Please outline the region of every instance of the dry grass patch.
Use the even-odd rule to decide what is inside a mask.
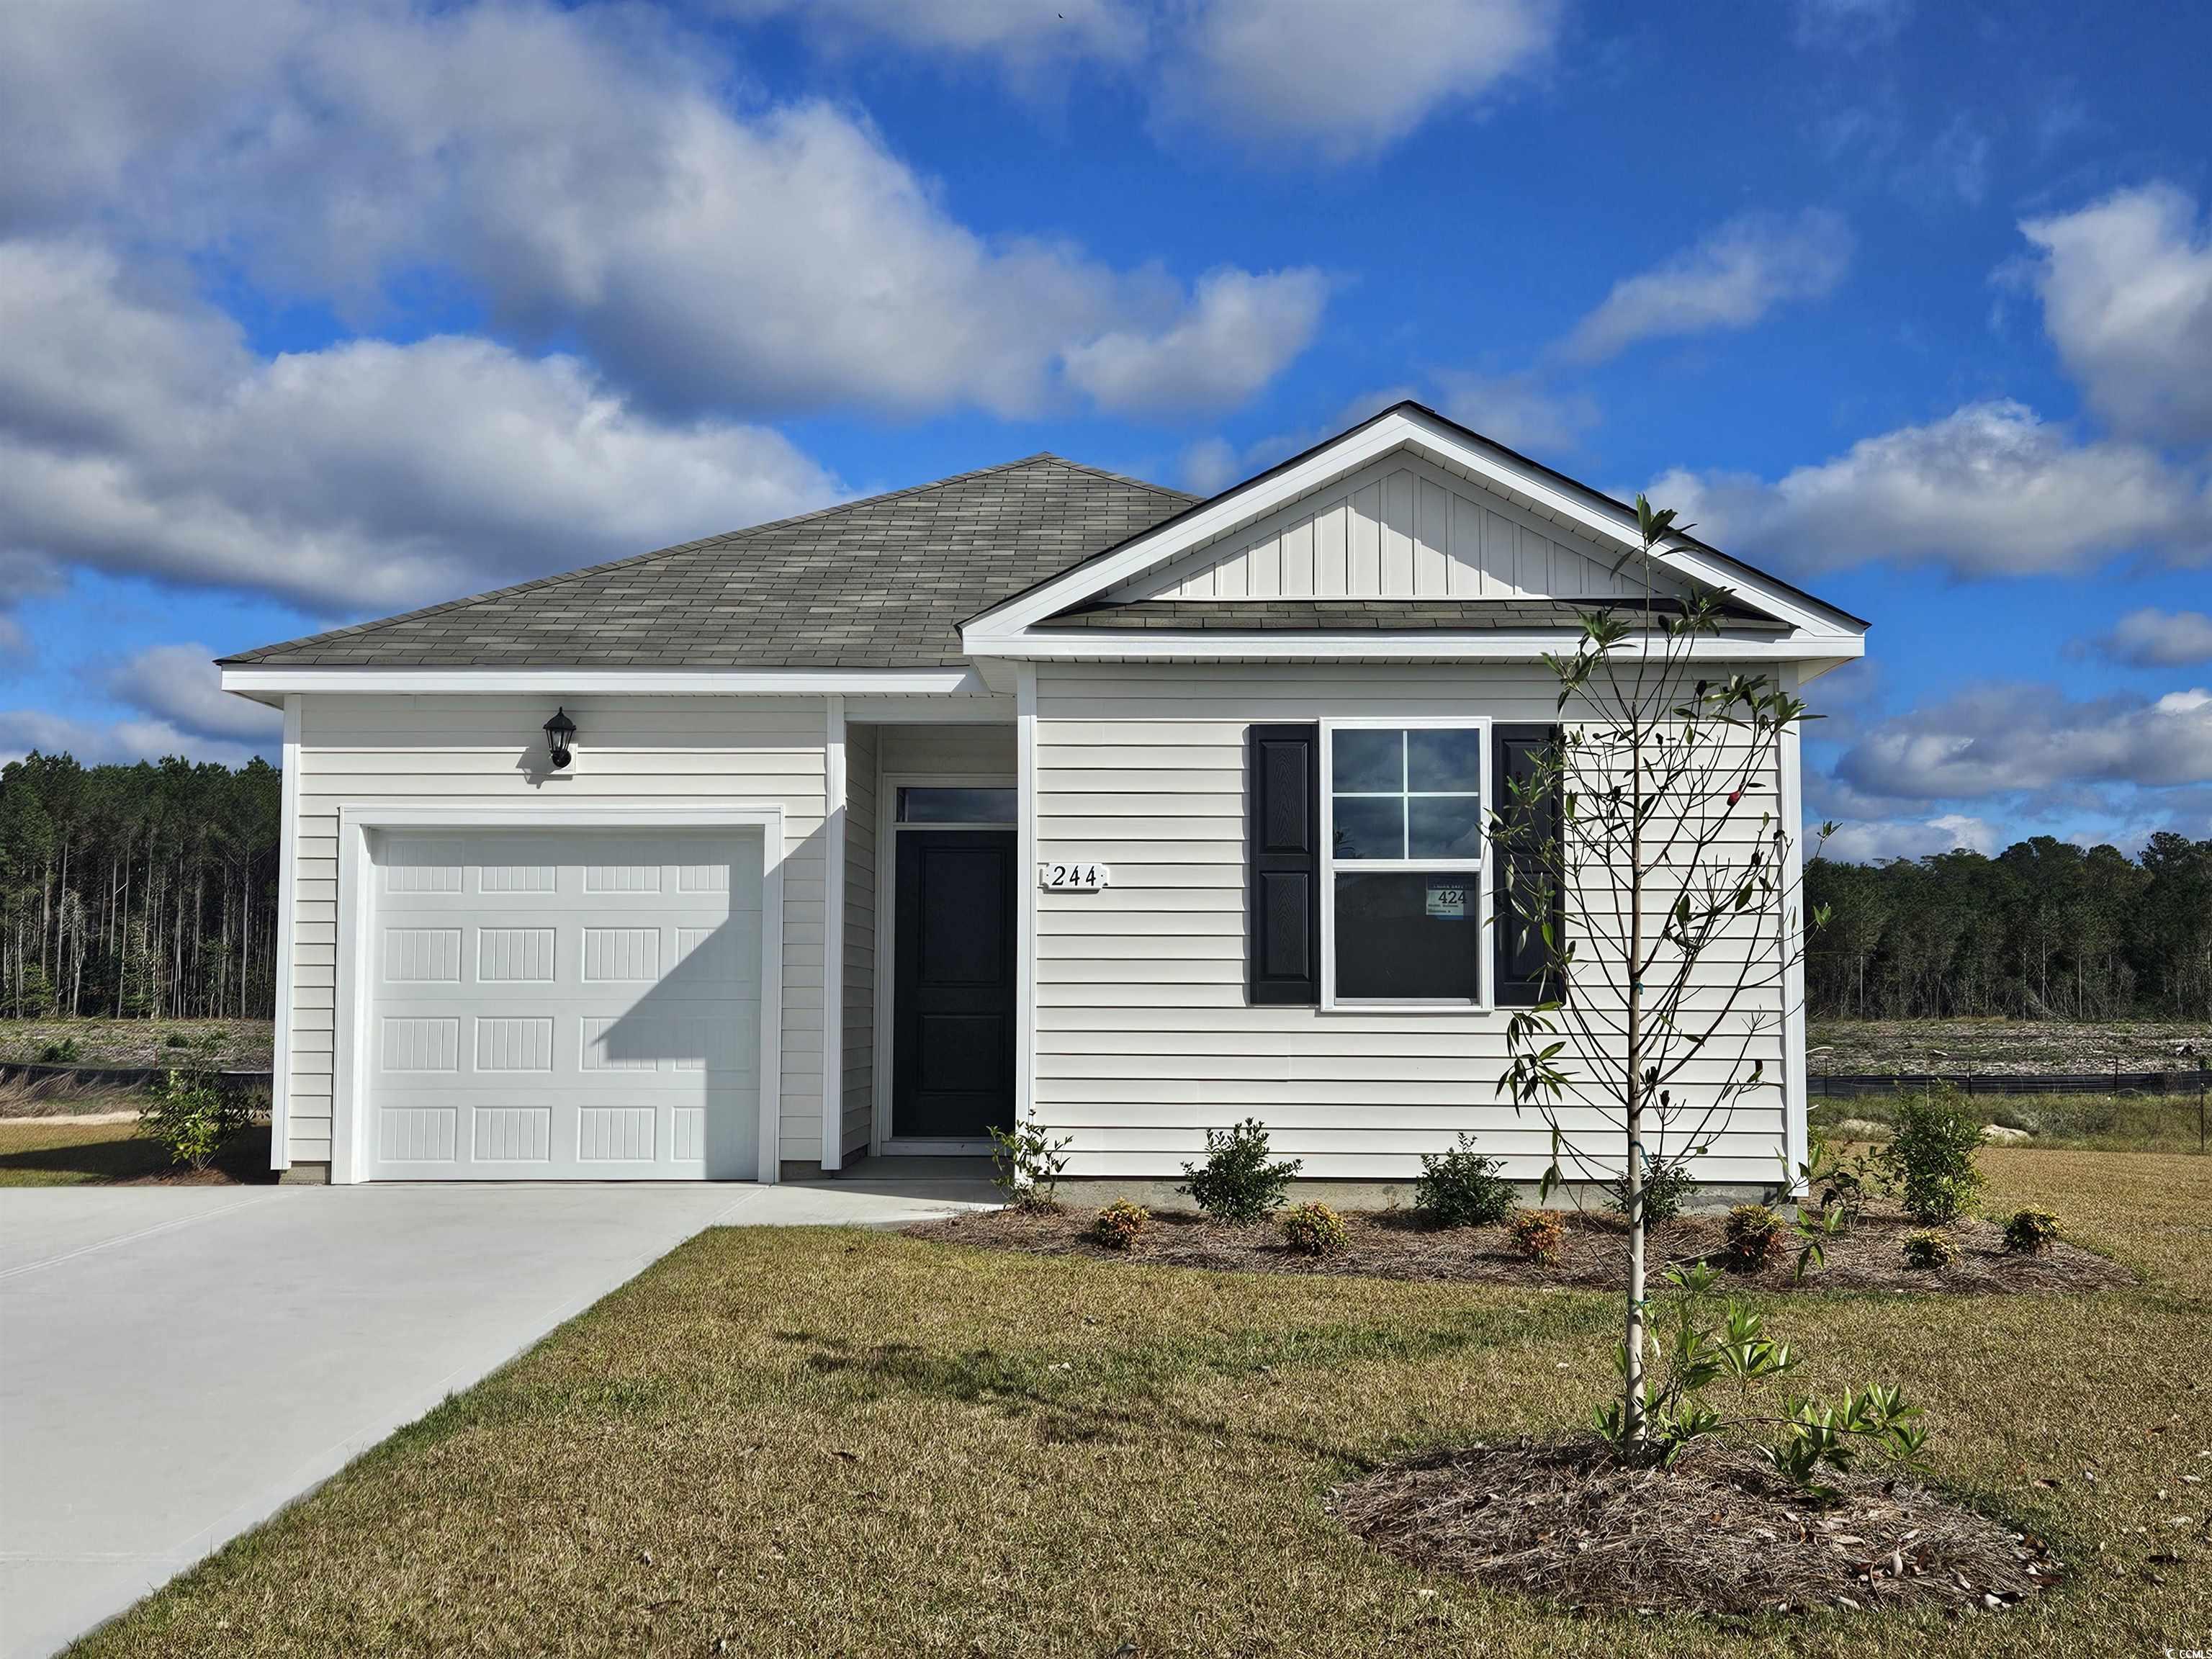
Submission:
[[[2085,1225],[2086,1241],[2149,1264],[2150,1282],[2087,1297],[1762,1297],[1772,1333],[1813,1352],[1804,1386],[1823,1391],[1874,1375],[1898,1382],[1929,1413],[1936,1486],[2054,1543],[2069,1571],[2060,1589],[2002,1613],[1955,1616],[1935,1607],[1745,1618],[1723,1632],[1687,1614],[1562,1616],[1553,1605],[1415,1566],[1358,1540],[1327,1511],[1327,1493],[1431,1448],[1570,1437],[1587,1424],[1607,1377],[1618,1307],[1595,1292],[1279,1273],[1230,1275],[951,1246],[898,1235],[724,1230],[702,1236],[506,1368],[363,1457],[325,1486],[80,1644],[77,1656],[246,1659],[462,1654],[1164,1656],[1670,1656],[1692,1652],[1856,1659],[2103,1656],[2212,1644],[2212,1545],[2185,1474],[2212,1471],[2212,1336],[2204,1239],[2163,1230],[2208,1208],[2201,1163],[2086,1155],[2061,1175],[2051,1154],[1990,1155],[1996,1204],[2039,1203]]]
[[[73,1043],[77,1050],[74,1063],[92,1066],[163,1066],[174,1063],[187,1047],[217,1033],[217,1063],[225,1069],[262,1070],[271,1066],[273,1051],[273,1023],[268,1018],[246,1019],[85,1018],[0,1019],[0,1060],[37,1061],[50,1044]]]
[[[1343,1249],[1319,1257],[1290,1249],[1274,1222],[1236,1225],[1189,1212],[1162,1212],[1127,1245],[1109,1249],[1096,1237],[1093,1211],[1008,1211],[972,1212],[919,1224],[910,1230],[917,1237],[975,1246],[1111,1261],[1249,1272],[1345,1275],[1468,1284],[1607,1288],[1623,1282],[1626,1233],[1607,1214],[1565,1213],[1560,1250],[1553,1262],[1534,1262],[1515,1248],[1508,1227],[1433,1229],[1407,1212],[1354,1212],[1345,1215],[1349,1240]],[[1957,1253],[1952,1263],[1936,1270],[1912,1269],[1905,1264],[1902,1242],[1917,1225],[1896,1212],[1869,1212],[1845,1233],[1826,1243],[1826,1264],[1801,1288],[1972,1294],[2052,1292],[2113,1288],[2131,1281],[2129,1272],[2100,1255],[2063,1241],[2042,1255],[2007,1251],[2000,1226],[1987,1219],[1966,1218],[1944,1230]],[[1728,1267],[1724,1215],[1692,1213],[1652,1226],[1650,1240],[1654,1279],[1668,1266],[1704,1261]],[[1733,1290],[1793,1291],[1795,1238],[1763,1268],[1728,1274]]]
[[[2196,1054],[2212,1052],[2212,1022],[2136,1020],[2093,1022],[1965,1018],[1940,1020],[1814,1020],[1808,1042],[1815,1051],[1814,1071],[1840,1074],[1905,1072],[1962,1075],[1969,1069],[1980,1075],[2091,1073],[2116,1067],[2122,1072],[2193,1068]]]

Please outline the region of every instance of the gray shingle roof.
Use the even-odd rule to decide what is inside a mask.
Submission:
[[[232,656],[225,662],[269,666],[742,667],[919,667],[961,664],[958,625],[968,617],[1192,506],[1195,497],[1078,465],[1047,453],[828,509]]]
[[[1642,609],[1642,602],[1614,599],[1477,599],[1170,600],[1091,605],[1073,609],[1034,624],[1038,628],[1181,631],[1481,631],[1577,627],[1581,615],[1607,607],[1621,612]],[[1734,603],[1722,603],[1722,620],[1729,628],[1787,632],[1790,624]],[[1663,600],[1652,607],[1656,611],[1679,611],[1679,605]]]

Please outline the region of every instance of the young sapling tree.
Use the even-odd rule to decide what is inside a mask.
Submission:
[[[1737,1109],[1781,1084],[1772,1060],[1785,1026],[1785,1000],[1804,946],[1799,850],[1779,809],[1781,759],[1807,715],[1802,701],[1765,676],[1730,665],[1727,631],[1742,615],[1726,593],[1662,572],[1655,553],[1678,533],[1673,514],[1638,496],[1638,550],[1642,592],[1585,613],[1575,648],[1544,658],[1558,681],[1558,739],[1498,784],[1490,817],[1501,926],[1515,928],[1516,950],[1540,940],[1544,978],[1535,1002],[1509,1019],[1503,1091],[1550,1127],[1552,1154],[1542,1191],[1567,1182],[1614,1182],[1627,1243],[1620,1401],[1608,1435],[1633,1454],[1644,1449],[1648,1430],[1647,1243],[1653,1188],[1701,1154]]]

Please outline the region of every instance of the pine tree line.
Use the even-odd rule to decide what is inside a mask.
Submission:
[[[2212,1019],[2212,842],[2161,831],[2135,860],[2109,845],[2086,849],[2045,836],[2018,843],[1993,858],[1969,850],[1868,866],[1817,860],[1807,870],[1808,904],[1831,906],[1829,922],[1814,938],[1806,966],[1808,1008],[1814,1017],[1901,1018],[1972,1016],[2093,1019],[2147,1015]]]
[[[155,763],[83,767],[69,755],[33,755],[0,769],[0,1013],[19,1018],[52,1016],[268,1018],[273,1007],[281,800],[279,771],[257,757],[240,769],[171,757]]]

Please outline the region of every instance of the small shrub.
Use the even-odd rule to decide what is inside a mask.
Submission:
[[[1782,1218],[1764,1204],[1747,1204],[1730,1209],[1725,1225],[1726,1250],[1730,1264],[1742,1270],[1754,1272],[1763,1268],[1780,1254],[1787,1231]]]
[[[1774,1470],[1818,1502],[1835,1494],[1820,1479],[1824,1469],[1847,1470],[1863,1450],[1877,1452],[1904,1474],[1919,1472],[1928,1435],[1918,1412],[1894,1386],[1875,1383],[1844,1389],[1831,1400],[1796,1394],[1787,1381],[1804,1364],[1802,1353],[1767,1334],[1759,1310],[1732,1299],[1716,1310],[1711,1303],[1719,1278],[1709,1266],[1670,1267],[1661,1276],[1663,1297],[1671,1289],[1673,1309],[1655,1308],[1652,1364],[1647,1373],[1648,1414],[1642,1438],[1631,1437],[1625,1406],[1619,1399],[1599,1409],[1595,1425],[1601,1438],[1625,1459],[1671,1465],[1692,1443],[1715,1437],[1756,1445]],[[1614,1364],[1625,1376],[1628,1364],[1627,1351],[1617,1346]],[[1735,1395],[1734,1411],[1715,1396]]]
[[[170,1049],[189,1048],[189,1040],[182,1032],[172,1031],[166,1036],[163,1046]]]
[[[2004,1224],[2003,1234],[2006,1249],[2016,1252],[2038,1255],[2047,1253],[2059,1237],[2059,1220],[2050,1212],[2024,1207],[2014,1213]]]
[[[1516,1194],[1513,1184],[1497,1173],[1503,1168],[1502,1161],[1476,1153],[1474,1136],[1462,1133],[1453,1151],[1422,1157],[1423,1171],[1415,1186],[1414,1207],[1425,1221],[1441,1227],[1488,1226],[1503,1222],[1514,1208]]]
[[[1902,1249],[1906,1266],[1916,1269],[1934,1270],[1947,1266],[1955,1259],[1955,1250],[1948,1239],[1941,1231],[1920,1231],[1907,1235],[1903,1242]]]
[[[38,1051],[38,1061],[44,1064],[67,1065],[76,1063],[81,1058],[81,1048],[74,1036],[43,1044]]]
[[[1128,1250],[1152,1224],[1150,1213],[1144,1206],[1127,1200],[1119,1200],[1101,1209],[1094,1221],[1091,1231],[1095,1241],[1108,1249]]]
[[[1662,1224],[1678,1216],[1694,1184],[1686,1158],[1671,1160],[1648,1160],[1644,1182],[1644,1218],[1648,1225]],[[1625,1175],[1608,1184],[1608,1206],[1625,1218],[1628,1216],[1627,1183]]]
[[[1556,1263],[1565,1243],[1565,1230],[1561,1216],[1553,1211],[1522,1209],[1515,1212],[1509,1221],[1509,1236],[1514,1250],[1525,1259],[1546,1266]]]
[[[1975,1153],[1983,1143],[1983,1127],[1978,1118],[1966,1109],[1954,1091],[1944,1090],[1924,1100],[1905,1102],[1899,1107],[1895,1134],[1876,1158],[1909,1216],[1925,1224],[1940,1224],[1952,1221],[1971,1210],[1984,1180],[1975,1162]]]
[[[169,1070],[139,1117],[143,1130],[168,1152],[172,1162],[204,1171],[227,1145],[250,1124],[252,1108],[244,1097],[224,1087],[216,1062],[216,1045],[206,1042],[190,1050],[184,1063]]]
[[[1067,1135],[1055,1141],[1042,1127],[1033,1124],[1011,1133],[992,1127],[989,1131],[994,1150],[994,1183],[1006,1192],[1012,1206],[1041,1213],[1058,1211],[1056,1186],[1068,1162],[1065,1154],[1073,1138]]]
[[[1268,1135],[1257,1119],[1249,1119],[1228,1129],[1206,1131],[1207,1156],[1202,1164],[1182,1165],[1188,1181],[1176,1190],[1188,1196],[1207,1214],[1225,1221],[1248,1224],[1260,1220],[1282,1205],[1286,1188],[1302,1167],[1302,1159],[1270,1164]]]
[[[1323,1203],[1310,1202],[1291,1208],[1281,1216],[1280,1227],[1285,1242],[1294,1252],[1316,1257],[1340,1253],[1351,1243],[1348,1230],[1341,1216]]]

